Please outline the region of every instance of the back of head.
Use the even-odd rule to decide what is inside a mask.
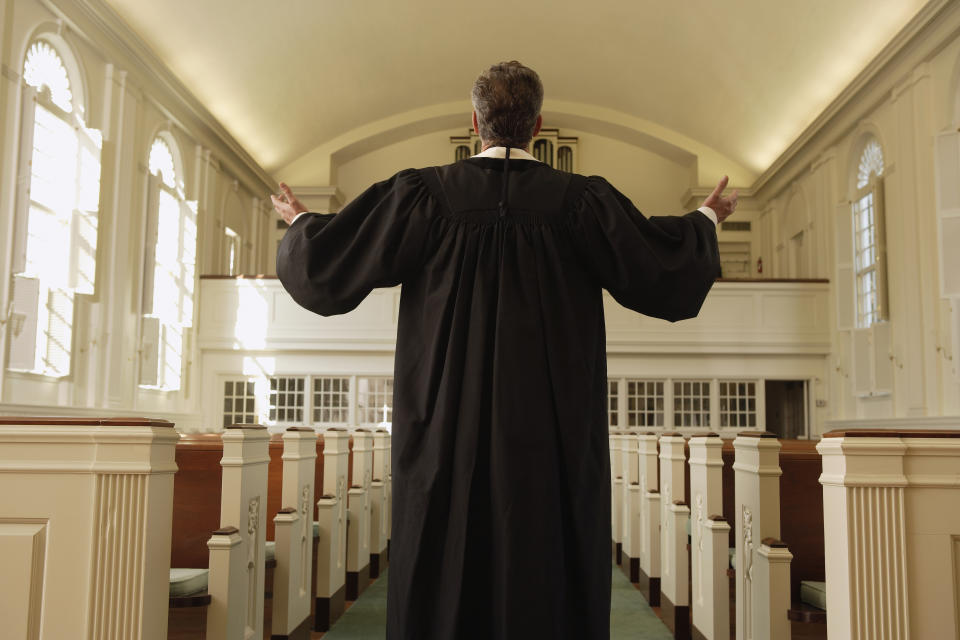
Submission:
[[[494,146],[524,148],[531,140],[543,102],[543,86],[536,72],[515,60],[494,65],[480,75],[474,84],[471,97],[474,109],[477,114],[479,134],[483,141]]]

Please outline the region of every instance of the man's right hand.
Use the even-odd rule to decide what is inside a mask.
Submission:
[[[722,222],[734,212],[737,205],[738,195],[738,191],[735,189],[729,197],[723,197],[722,194],[728,183],[728,177],[724,176],[720,181],[714,190],[704,201],[701,206],[705,206],[710,208],[717,214],[718,222]]]

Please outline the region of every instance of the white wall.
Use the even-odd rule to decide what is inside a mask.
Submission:
[[[11,262],[20,139],[22,71],[27,49],[38,34],[55,33],[64,41],[80,70],[80,82],[71,89],[84,95],[87,125],[103,132],[103,145],[95,294],[77,296],[71,375],[60,379],[7,370],[9,335],[5,320],[0,337],[0,407],[3,413],[138,414],[156,415],[181,422],[199,413],[198,379],[189,365],[181,391],[142,390],[138,385],[140,308],[149,146],[159,131],[167,131],[176,142],[183,166],[187,199],[198,201],[199,224],[196,273],[218,273],[223,262],[221,253],[224,220],[244,228],[243,267],[260,272],[272,256],[261,242],[271,221],[262,199],[274,189],[272,180],[110,11],[94,16],[70,2],[43,2],[39,0],[0,0],[0,64],[0,235],[4,258],[0,262],[0,305],[7,310],[11,294]],[[195,344],[190,344],[184,359],[197,362]]]
[[[912,41],[902,44],[900,53],[868,79],[855,97],[807,136],[808,143],[798,148],[789,161],[764,178],[756,198],[766,202],[757,232],[764,261],[773,267],[773,276],[826,277],[833,279],[833,342],[828,393],[829,413],[833,420],[954,415],[960,414],[960,381],[957,362],[951,356],[958,338],[956,316],[960,308],[940,296],[940,254],[935,196],[934,137],[941,131],[956,130],[960,122],[958,71],[960,67],[960,42],[955,35],[960,24],[960,7],[954,2]],[[865,364],[866,349],[856,347],[855,333],[838,315],[837,308],[848,303],[852,290],[847,272],[838,271],[838,259],[849,240],[850,202],[854,194],[856,164],[865,136],[874,135],[884,150],[884,185],[886,209],[890,345],[876,360],[893,377],[889,395],[857,394],[856,370]],[[790,239],[801,230],[805,233],[803,273],[790,272],[796,261]],[[960,181],[960,174],[946,179]]]

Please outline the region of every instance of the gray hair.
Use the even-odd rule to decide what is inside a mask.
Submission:
[[[495,146],[525,148],[532,138],[537,119],[540,114],[543,100],[543,86],[536,72],[516,61],[495,64],[480,75],[475,82],[471,94],[472,103],[477,115],[479,134],[482,140]]]

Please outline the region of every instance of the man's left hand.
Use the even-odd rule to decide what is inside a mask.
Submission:
[[[279,216],[289,225],[297,215],[308,210],[294,195],[288,185],[282,182],[279,184],[281,191],[279,195],[271,195],[271,199],[275,209]]]

